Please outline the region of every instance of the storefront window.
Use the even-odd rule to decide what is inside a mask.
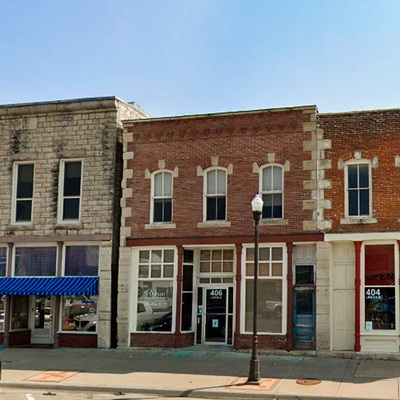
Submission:
[[[139,252],[139,263],[138,274],[139,278],[138,285],[137,310],[136,331],[162,332],[173,332],[173,315],[172,311],[173,307],[173,288],[174,266],[174,250],[145,250]]]
[[[97,320],[97,296],[65,296],[62,301],[63,309],[62,326],[62,330],[70,332],[72,331],[85,332],[96,332]]]
[[[4,328],[5,310],[5,300],[6,296],[5,295],[1,295],[3,296],[0,296],[0,331],[4,332]]]
[[[11,330],[24,329],[28,329],[29,302],[29,296],[14,296],[12,301],[11,314]]]
[[[5,247],[0,247],[0,275],[1,277],[5,277],[6,275],[7,257],[7,248]]]
[[[372,330],[396,330],[396,324],[395,289],[395,274],[394,251],[394,245],[365,245],[365,285],[364,289],[365,303],[365,328],[367,331]]]
[[[17,247],[15,251],[15,261],[14,276],[18,277],[27,276],[55,276],[56,268],[56,259],[57,247]]]
[[[282,333],[282,313],[285,308],[283,298],[283,247],[264,247],[259,249],[259,267],[258,290],[257,319],[258,331],[265,333]],[[245,288],[246,292],[245,297],[245,332],[252,332],[254,297],[254,249],[249,247],[246,251],[246,261],[245,268],[246,284]]]
[[[99,256],[99,246],[66,246],[65,265],[65,276],[98,276]]]

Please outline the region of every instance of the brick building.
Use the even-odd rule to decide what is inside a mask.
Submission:
[[[329,304],[326,300],[329,289],[329,250],[320,231],[331,226],[324,216],[331,203],[324,200],[324,190],[331,186],[324,173],[331,165],[324,155],[330,144],[316,128],[317,110],[315,106],[140,120],[124,121],[124,161],[120,259],[118,293],[118,343],[119,347],[140,346],[182,347],[197,344],[226,344],[238,349],[251,347],[254,232],[251,201],[258,191],[265,201],[260,225],[260,265],[258,319],[260,349],[329,348]]]
[[[325,191],[325,199],[331,202],[331,208],[325,211],[325,218],[331,226],[325,235],[326,245],[330,247],[331,269],[328,298],[330,302],[330,349],[381,352],[398,352],[400,343],[399,320],[399,256],[400,189],[397,183],[400,179],[400,109],[324,114],[319,114],[318,119],[319,132],[324,139],[331,142],[331,149],[326,150],[326,159],[331,162],[331,168],[325,171],[326,179],[332,183]]]
[[[136,105],[126,103],[114,97],[0,106],[0,155],[0,290],[1,300],[0,341],[5,347],[37,344],[55,346],[109,348],[116,339],[116,293],[120,213],[117,205],[121,194],[120,179],[122,172],[122,118],[144,118],[149,116]]]

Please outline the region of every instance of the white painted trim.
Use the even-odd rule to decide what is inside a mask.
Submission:
[[[78,159],[64,159],[60,160],[59,176],[58,199],[58,210],[57,214],[58,224],[62,225],[66,224],[81,223],[81,215],[83,195],[83,176],[84,160],[80,158]],[[65,177],[65,163],[71,163],[74,162],[81,162],[81,180],[80,195],[72,198],[79,198],[79,214],[78,219],[69,219],[63,220],[63,213],[64,197],[63,193]]]
[[[12,193],[11,216],[11,225],[18,226],[29,226],[33,224],[34,203],[35,193],[35,184],[36,170],[36,166],[34,161],[27,161],[23,162],[13,162],[13,176]],[[32,196],[31,203],[32,201],[31,213],[31,217],[30,221],[16,222],[16,212],[17,190],[18,170],[20,165],[30,165],[31,163],[33,166],[33,181]]]
[[[271,222],[275,222],[280,221],[284,221],[284,203],[285,205],[284,198],[285,200],[284,191],[284,184],[285,174],[284,166],[275,162],[271,162],[263,165],[259,168],[259,192],[261,196],[271,194],[271,195],[276,194],[282,194],[282,217],[278,219],[276,218],[265,218],[261,217],[260,223]],[[282,190],[279,191],[271,189],[270,191],[263,191],[262,188],[263,178],[262,180],[264,170],[269,167],[277,167],[281,168],[282,178]],[[273,176],[273,172],[271,176],[272,178]],[[271,178],[271,182],[274,180]]]
[[[282,278],[281,276],[282,284],[282,330],[280,333],[268,332],[258,332],[259,335],[286,335],[287,331],[287,283],[287,271],[289,267],[291,268],[294,266],[287,266],[287,248],[286,243],[265,243],[259,244],[259,249],[264,248],[280,247],[283,249],[282,260]],[[241,258],[242,269],[241,274],[242,274],[241,287],[241,299],[242,299],[240,307],[240,334],[251,334],[251,332],[245,332],[245,314],[246,284],[246,250],[249,248],[254,248],[254,244],[247,244],[243,246]],[[268,280],[276,279],[280,277],[277,277],[270,276]],[[270,261],[271,265],[272,261]]]
[[[154,224],[167,225],[171,225],[165,228],[171,228],[173,217],[173,197],[174,175],[174,171],[169,170],[165,169],[160,169],[151,173],[151,182],[150,205],[150,223],[146,225],[146,229],[151,229],[159,225]],[[171,221],[167,222],[154,222],[154,202],[155,198],[154,194],[155,184],[155,176],[160,173],[164,173],[162,177],[162,191],[164,190],[165,182],[164,178],[164,174],[167,173],[171,174],[171,196],[157,196],[157,199],[171,199]]]
[[[354,219],[354,220],[363,219],[370,219],[373,217],[372,212],[373,208],[372,203],[373,198],[372,193],[373,188],[372,183],[372,168],[371,161],[367,159],[353,159],[345,162],[344,174],[345,208],[345,218],[343,221]],[[349,216],[349,200],[348,177],[348,167],[354,165],[360,165],[363,164],[368,164],[369,190],[369,214],[366,216]]]
[[[343,242],[348,241],[346,242],[361,241],[379,241],[396,240],[400,240],[400,232],[371,232],[369,233],[359,233],[325,234],[324,241],[329,242]]]
[[[213,166],[208,168],[203,171],[203,223],[208,223],[213,222],[218,223],[227,221],[228,198],[228,178],[227,180],[228,173],[228,169],[218,166]],[[208,173],[214,170],[216,171],[221,170],[225,172],[225,200],[226,198],[225,205],[225,220],[207,220],[207,197],[222,197],[222,194],[218,195],[212,195],[208,196],[207,191],[207,185]],[[217,173],[216,178],[217,180]]]

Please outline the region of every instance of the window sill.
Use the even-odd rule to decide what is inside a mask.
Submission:
[[[227,228],[231,226],[231,222],[225,221],[209,221],[205,222],[199,223],[197,225],[198,228]]]
[[[155,223],[151,224],[147,224],[145,225],[145,229],[174,229],[176,228],[176,224],[172,223]]]
[[[27,231],[34,230],[35,228],[35,226],[31,223],[29,224],[12,224],[8,226],[7,227],[8,230],[15,231],[19,230],[23,231]]]
[[[273,219],[269,220],[267,219],[263,219],[265,220],[261,220],[260,223],[261,226],[265,225],[272,226],[284,226],[288,225],[288,220],[286,219]]]
[[[83,224],[81,222],[77,221],[78,222],[67,222],[59,223],[54,226],[54,229],[81,229],[83,228]]]
[[[379,221],[375,218],[370,217],[362,218],[353,217],[349,217],[347,218],[341,218],[340,220],[340,224],[343,225],[358,225],[371,224],[375,224]]]

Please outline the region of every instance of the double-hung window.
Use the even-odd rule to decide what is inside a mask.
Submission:
[[[33,200],[34,186],[34,164],[23,163],[25,164],[15,164],[14,175],[14,200],[13,223],[31,223],[32,221]]]
[[[207,172],[205,176],[205,221],[226,221],[226,199],[227,189],[226,191],[227,184],[226,171],[222,169],[212,169]]]
[[[173,184],[173,177],[171,172],[165,171],[161,171],[153,174],[152,202],[152,222],[157,223],[172,223],[172,206]]]
[[[59,211],[59,222],[74,221],[79,221],[80,219],[81,208],[82,178],[82,160],[75,160],[73,161],[62,161],[61,164],[60,194]]]
[[[283,170],[282,166],[272,165],[271,166],[267,166],[261,169],[260,180],[260,190],[264,204],[262,214],[263,219],[283,219]]]
[[[371,216],[371,187],[370,168],[370,164],[365,163],[363,164],[351,164],[347,165],[347,177],[346,182],[347,198],[346,196],[347,204],[347,215],[350,217],[366,217]]]

